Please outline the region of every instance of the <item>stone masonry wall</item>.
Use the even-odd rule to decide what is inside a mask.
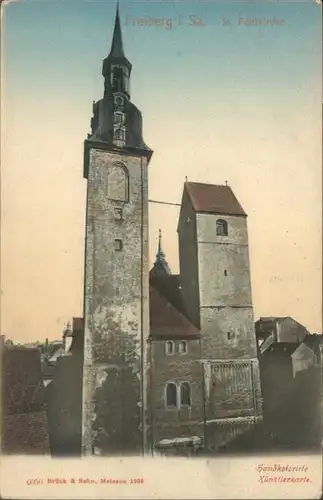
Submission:
[[[198,213],[197,220],[198,260],[200,315],[200,325],[202,337],[202,356],[205,370],[206,444],[215,448],[224,445],[237,435],[245,432],[262,417],[262,405],[260,381],[252,302],[248,243],[247,222],[245,217]],[[224,219],[228,225],[228,236],[218,236],[216,232],[216,219]]]
[[[142,379],[148,331],[148,191],[146,159],[91,148],[89,162],[87,205],[85,267],[85,290],[84,313],[85,322],[83,392],[83,453],[100,455],[119,454],[140,454],[144,445],[146,425],[144,421],[146,381]],[[115,164],[119,162],[123,167],[118,171]],[[118,172],[112,179],[111,175],[114,171]]]
[[[187,194],[184,192],[178,227],[179,251],[179,255],[180,273],[182,289],[182,294],[187,314],[194,325],[199,326],[199,299],[197,253],[196,228],[196,216],[187,198]]]
[[[175,353],[172,355],[166,355],[165,340],[152,341],[151,349],[152,357],[152,378],[153,398],[152,402],[153,418],[153,440],[155,444],[159,439],[180,437],[199,436],[203,437],[203,418],[204,410],[202,376],[202,368],[200,359],[201,353],[199,340],[188,340],[188,350],[186,354],[180,354],[178,351],[178,341],[175,341]],[[165,402],[165,387],[168,382],[173,382],[179,385],[182,382],[188,382],[191,387],[191,408],[181,408],[167,409]]]

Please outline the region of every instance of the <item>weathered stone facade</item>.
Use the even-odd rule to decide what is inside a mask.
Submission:
[[[199,325],[201,333],[201,360],[203,367],[206,433],[206,445],[215,449],[225,443],[232,437],[257,421],[262,417],[261,391],[251,293],[247,226],[246,215],[228,186],[213,186],[209,186],[193,183],[185,183],[178,229],[179,236],[180,270],[184,301],[188,311],[192,311],[191,304],[195,304],[191,318]],[[217,198],[221,201],[218,207],[208,206],[208,196],[211,192],[211,205]],[[198,319],[196,316],[198,305]]]
[[[87,180],[86,246],[85,255],[83,404],[82,441],[83,454],[136,454],[152,451],[165,442],[190,443],[194,448],[205,439],[214,450],[261,417],[261,396],[252,306],[246,216],[229,187],[185,182],[178,228],[179,240],[180,276],[172,275],[161,247],[161,233],[156,263],[148,274],[148,165],[152,152],[143,142],[141,113],[130,101],[129,81],[132,66],[124,56],[119,16],[117,11],[111,52],[103,62],[104,97],[93,106],[92,130],[85,142],[84,175]]]
[[[131,65],[124,55],[118,8],[110,54],[103,62],[103,74],[105,81],[103,99],[93,105],[92,131],[85,142],[84,175],[87,179],[86,244],[85,253],[83,403],[82,442],[83,454],[109,455],[114,454],[143,454],[147,447],[147,383],[146,379],[147,341],[149,332],[148,277],[148,189],[147,166],[152,152],[143,142],[141,113],[130,101],[129,85]]]
[[[179,353],[179,346],[180,340],[174,340],[174,354],[170,355],[166,353],[166,341],[160,340],[154,340],[151,344],[151,365],[153,369],[151,373],[153,392],[152,396],[153,412],[153,423],[152,436],[154,445],[162,439],[195,436],[204,437],[204,431],[203,425],[204,415],[204,408],[201,363],[201,352],[200,339],[187,340],[187,353]],[[176,385],[178,397],[178,404],[173,408],[167,408],[165,391],[168,383],[173,383]],[[184,406],[180,404],[180,384],[186,382],[190,385],[191,397],[190,406]]]
[[[148,335],[148,204],[147,159],[93,148],[89,155],[86,236],[85,301],[84,403],[83,446],[90,452],[94,446],[96,453],[109,453],[109,434],[120,426],[120,414],[128,417],[124,429],[120,429],[121,434],[126,432],[132,436],[130,450],[127,443],[125,451],[141,451],[143,444],[143,418],[142,413],[145,406],[145,393],[142,369]],[[109,417],[112,400],[107,401],[104,388],[116,384],[115,377],[123,377],[123,371],[130,369],[130,364],[132,372],[123,384],[118,385],[120,394],[109,392],[114,402],[119,399],[120,409]],[[117,183],[109,194],[109,169],[118,166],[124,174],[116,179],[125,184],[120,187]],[[120,199],[121,192],[125,193],[124,198]],[[130,386],[133,391],[129,399]]]

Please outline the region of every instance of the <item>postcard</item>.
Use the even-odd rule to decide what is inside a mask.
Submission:
[[[106,0],[4,0],[1,6],[2,35],[1,98],[1,396],[1,497],[7,499],[107,499],[322,498],[322,357],[322,228],[321,1]]]

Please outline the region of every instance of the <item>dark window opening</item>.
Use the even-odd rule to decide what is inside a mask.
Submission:
[[[224,270],[224,276],[227,276],[227,270]]]
[[[114,242],[114,247],[115,251],[121,251],[123,247],[122,242],[123,241],[119,239],[115,239]]]
[[[169,341],[167,342],[166,343],[166,354],[173,354],[174,352],[174,342],[170,341]]]
[[[227,236],[228,234],[228,225],[226,221],[224,220],[220,219],[216,221],[216,234],[220,236]]]
[[[173,383],[169,383],[166,387],[166,406],[169,408],[176,408],[177,406],[177,389],[175,384]]]
[[[190,385],[186,382],[181,384],[180,392],[181,396],[181,405],[184,406],[190,406],[191,404],[191,396]]]
[[[185,341],[181,341],[179,344],[179,351],[182,355],[183,354],[187,352],[187,342]]]

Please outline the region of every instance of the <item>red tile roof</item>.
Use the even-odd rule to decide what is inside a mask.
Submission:
[[[159,292],[154,286],[150,285],[150,327],[151,335],[153,339],[161,338],[165,339],[176,338],[197,338],[200,334],[199,330]]]
[[[185,314],[180,285],[179,275],[170,275],[166,276],[150,276],[150,319],[151,333],[153,338],[161,337],[166,338],[176,337],[177,338],[187,338],[199,336],[200,332],[190,321]],[[71,352],[82,351],[84,339],[84,332],[83,334],[84,323],[83,318],[73,318],[73,332],[77,331],[80,333],[74,337]]]
[[[168,275],[157,275],[150,275],[149,280],[151,285],[155,288],[178,310],[186,316],[185,311],[181,288],[180,276],[176,274],[172,274]]]
[[[194,182],[185,182],[184,187],[187,192],[192,205],[195,212],[201,212],[214,213],[226,215],[233,215],[246,216],[246,214],[229,186],[207,184]]]

